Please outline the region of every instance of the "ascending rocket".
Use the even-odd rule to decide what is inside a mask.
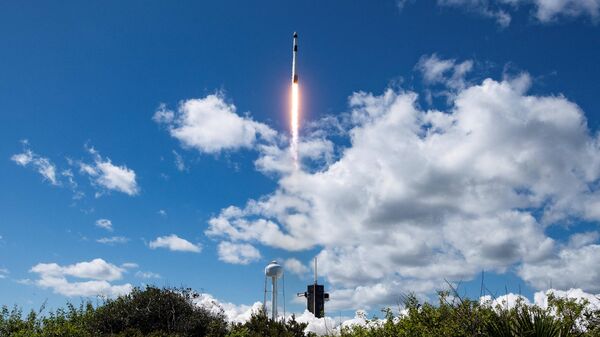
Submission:
[[[294,31],[293,38],[293,50],[292,69],[292,83],[298,83],[298,76],[296,70],[296,58],[298,49],[297,40],[298,34]]]

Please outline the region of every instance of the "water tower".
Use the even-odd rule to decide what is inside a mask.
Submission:
[[[265,268],[265,298],[263,304],[266,311],[266,304],[267,282],[267,278],[270,278],[272,283],[272,293],[271,298],[272,312],[271,316],[272,320],[277,320],[277,297],[278,291],[277,289],[278,279],[283,276],[283,268],[280,264],[275,261],[270,262]]]

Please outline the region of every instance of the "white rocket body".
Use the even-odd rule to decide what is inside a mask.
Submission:
[[[298,48],[297,39],[298,35],[295,31],[293,37],[293,50],[292,69],[292,83],[298,83],[298,76],[296,70],[296,59]]]

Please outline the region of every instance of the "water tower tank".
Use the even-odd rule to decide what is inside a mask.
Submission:
[[[270,262],[265,268],[265,275],[268,277],[275,278],[279,278],[283,275],[283,270],[282,266],[275,261]]]

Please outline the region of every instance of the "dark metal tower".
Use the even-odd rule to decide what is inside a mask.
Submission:
[[[314,264],[314,271],[315,275],[314,284],[307,286],[307,291],[303,293],[296,294],[300,297],[307,297],[307,308],[315,317],[320,318],[324,317],[325,313],[324,308],[325,301],[329,301],[329,293],[325,293],[324,289],[324,285],[319,285],[317,277],[317,260],[315,256]]]

